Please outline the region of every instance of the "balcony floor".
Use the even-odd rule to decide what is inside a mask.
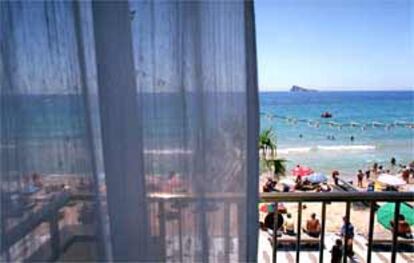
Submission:
[[[269,239],[270,235],[266,231],[259,230],[258,262],[268,263],[272,263],[272,247]],[[366,262],[366,257],[367,249],[366,245],[367,241],[362,235],[356,235],[354,242],[354,248],[355,255],[353,259],[347,262]],[[332,233],[326,233],[325,239],[324,262],[331,263],[331,256],[329,251],[337,238],[339,237]],[[295,262],[296,252],[294,248],[292,249],[277,252],[277,263],[283,263],[287,262],[291,263]],[[319,251],[316,249],[312,251],[301,251],[300,256],[300,262],[310,262],[315,263],[319,262]],[[385,263],[391,261],[391,251],[372,251],[372,262]],[[414,252],[397,252],[397,262],[409,263],[414,261]]]

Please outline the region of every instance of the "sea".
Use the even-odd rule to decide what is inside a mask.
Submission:
[[[299,164],[308,166],[319,172],[329,174],[334,170],[339,170],[342,176],[353,179],[359,169],[368,169],[375,161],[387,169],[393,156],[397,162],[404,165],[414,160],[414,127],[409,127],[414,121],[414,91],[362,91],[360,92],[260,92],[260,129],[271,128],[276,136],[278,157],[285,159],[288,170]],[[75,174],[91,172],[88,147],[86,139],[83,103],[80,97],[75,95],[27,95],[4,99],[2,103],[8,107],[1,108],[12,112],[2,112],[4,124],[0,127],[1,149],[0,156],[10,156],[2,161],[8,165],[3,168],[14,170],[19,174],[34,171],[44,174],[55,173]],[[173,107],[157,113],[162,119],[150,115],[143,130],[147,138],[157,138],[146,142],[147,149],[158,149],[165,146],[174,149],[186,144],[185,116],[182,107],[174,107],[182,104],[182,98],[166,95],[162,99],[169,102],[164,104]],[[222,114],[238,115],[240,107],[228,107],[224,104],[214,108],[214,122],[217,118],[228,119]],[[228,104],[243,103],[244,99],[221,97],[224,101],[237,100]],[[148,158],[149,162],[148,167],[154,170],[159,166],[152,158]],[[331,112],[332,118],[327,119],[321,118],[322,112]],[[165,167],[166,171],[158,171],[162,174],[177,167]],[[168,125],[169,129],[159,129],[160,125]],[[171,166],[177,163],[172,159]],[[146,98],[143,102],[153,101]],[[5,118],[13,115],[16,118]],[[95,120],[99,118],[93,114]]]
[[[260,125],[261,130],[272,128],[277,144],[277,154],[279,158],[285,159],[288,171],[298,164],[310,166],[313,170],[330,175],[333,170],[338,170],[343,177],[353,179],[359,169],[365,170],[370,168],[375,162],[387,169],[390,168],[390,161],[393,156],[398,164],[405,165],[414,160],[414,116],[414,91],[353,91],[337,92],[260,92]],[[332,114],[332,118],[322,118],[321,113],[328,112]]]

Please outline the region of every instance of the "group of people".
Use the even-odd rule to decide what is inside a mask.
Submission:
[[[329,192],[333,189],[326,183],[313,183],[306,178],[306,176],[303,180],[302,177],[298,176],[295,181],[295,190],[308,191],[325,192]]]
[[[336,239],[335,243],[332,247],[331,252],[331,263],[340,263],[343,256],[343,244],[342,239],[346,240],[346,255],[352,257],[354,254],[353,250],[354,228],[353,224],[345,217],[343,217],[343,223],[338,234],[341,238]],[[290,212],[286,214],[286,220],[281,213],[277,213],[278,221],[277,228],[277,232],[279,235],[283,233],[287,235],[294,236],[296,235],[295,228],[295,222]],[[309,236],[315,238],[319,238],[321,234],[321,224],[315,213],[312,213],[307,221],[305,227],[301,230]],[[275,212],[273,211],[267,214],[264,220],[262,227],[265,230],[269,229],[274,231],[274,222]]]
[[[364,188],[363,181],[365,177],[368,182],[368,191],[373,190],[373,182],[369,180],[372,174],[375,177],[382,174],[391,174],[391,169],[392,169],[394,172],[398,169],[401,172],[402,178],[407,183],[409,183],[410,174],[413,174],[413,178],[414,176],[414,163],[411,165],[413,165],[413,169],[412,170],[410,165],[409,166],[399,165],[397,167],[397,162],[395,158],[396,157],[392,157],[390,161],[391,168],[385,170],[383,166],[378,164],[379,163],[374,163],[371,169],[368,169],[364,172],[360,169],[357,174],[357,187],[362,188]]]
[[[370,180],[372,174],[375,178],[376,177],[382,174],[391,174],[391,169],[384,169],[383,165],[378,165],[378,163],[374,163],[372,168],[365,170],[359,169],[357,175],[356,174],[357,180],[357,187],[364,188],[363,182],[364,178],[368,181],[367,190],[370,191],[374,191],[374,184],[372,180]],[[409,178],[412,173],[414,179],[414,162],[407,166],[399,165],[399,170],[401,171],[402,179],[408,183],[409,183]],[[339,172],[335,170],[332,174],[332,177],[336,186],[339,182]],[[391,168],[395,171],[397,167],[396,160],[393,156],[390,161],[391,165]]]
[[[363,181],[365,177],[368,182],[370,179],[372,173],[375,177],[377,176],[384,173],[390,173],[390,170],[384,170],[382,165],[378,165],[378,163],[374,163],[372,169],[368,169],[364,172],[360,169],[357,174],[357,187],[363,188]]]
[[[293,190],[309,191],[324,192],[328,192],[332,191],[332,188],[326,183],[314,184],[307,179],[306,176],[303,180],[302,177],[298,176],[295,180],[295,185],[293,186]],[[267,178],[267,180],[263,186],[262,189],[263,192],[275,192],[280,191],[276,188],[277,184],[277,181],[271,178]],[[283,184],[283,192],[289,192],[292,190],[291,187],[285,184],[284,186]]]

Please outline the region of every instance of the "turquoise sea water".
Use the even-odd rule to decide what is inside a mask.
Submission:
[[[403,92],[324,92],[310,93],[264,92],[260,93],[260,104],[261,112],[267,115],[285,116],[296,120],[296,124],[280,118],[271,118],[261,115],[261,128],[272,127],[277,135],[278,155],[288,160],[287,164],[289,169],[298,164],[308,165],[318,171],[329,173],[334,169],[340,170],[343,175],[354,176],[358,169],[364,169],[376,162],[387,166],[391,157],[395,157],[400,164],[414,160],[414,129],[392,126],[397,122],[414,123],[414,90]],[[74,95],[24,95],[4,98],[2,112],[3,122],[0,128],[1,148],[0,156],[6,156],[3,151],[7,151],[8,156],[17,156],[8,161],[9,169],[14,169],[13,159],[17,161],[15,165],[24,171],[36,171],[42,173],[76,173],[89,171],[89,162],[83,104],[81,97]],[[181,140],[185,139],[185,118],[195,118],[182,113],[182,97],[168,94],[160,99],[160,105],[170,105],[161,112],[157,112],[157,118],[149,114],[144,130],[146,138],[156,138],[156,140],[148,140],[146,145],[149,150],[161,145],[174,149],[183,144]],[[355,123],[366,126],[364,130],[360,127],[331,127],[322,124],[328,120],[341,124]],[[237,106],[232,113],[216,107],[214,118],[225,113],[235,115],[239,114]],[[225,102],[230,100],[244,102],[244,96],[239,98],[233,94],[227,98],[224,93],[220,98]],[[332,119],[322,119],[319,114],[329,110],[333,115]],[[372,122],[380,122],[391,127],[372,127]],[[320,122],[320,128],[311,127],[306,121]],[[334,136],[336,140],[329,140],[326,136]],[[159,129],[165,125],[169,128]],[[145,99],[144,103],[153,100]],[[356,138],[352,142],[350,136]]]
[[[287,164],[289,169],[298,164],[308,165],[321,172],[329,173],[335,169],[340,170],[342,174],[348,177],[353,177],[359,169],[365,169],[377,162],[387,167],[391,157],[395,157],[397,162],[406,164],[414,159],[414,128],[408,128],[398,127],[397,123],[414,123],[414,91],[374,91],[370,92],[327,92],[305,93],[277,92],[260,92],[261,129],[272,127],[276,134],[278,147],[278,155],[288,160]],[[320,117],[321,113],[327,111],[333,114],[332,119],[324,119]],[[323,124],[330,121],[340,125],[329,125]],[[373,127],[373,123],[377,123],[379,127]],[[290,120],[282,119],[289,116]],[[354,127],[346,126],[353,123]],[[320,127],[315,127],[318,122]],[[328,138],[334,136],[334,140]],[[350,141],[353,135],[354,140]]]

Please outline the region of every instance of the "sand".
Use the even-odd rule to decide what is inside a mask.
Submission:
[[[335,202],[326,205],[326,232],[336,233],[339,232],[342,225],[342,219],[345,214],[346,204],[343,202]],[[351,207],[350,221],[354,225],[356,234],[360,234],[366,237],[368,236],[369,220],[370,208],[362,205],[354,204]],[[305,226],[307,220],[313,212],[317,214],[317,218],[321,219],[322,207],[322,203],[303,202],[304,208],[302,211],[302,226]],[[391,232],[378,223],[375,216],[374,231],[374,236],[387,238],[392,236]],[[285,206],[297,223],[298,203],[284,203]],[[263,174],[260,178],[260,187],[259,191],[262,192],[262,187],[271,174]],[[260,220],[262,221],[266,214],[260,211]],[[404,188],[414,187],[414,182],[409,182],[411,183]],[[410,202],[408,203],[414,206],[414,202]],[[364,180],[364,186],[366,183]]]

